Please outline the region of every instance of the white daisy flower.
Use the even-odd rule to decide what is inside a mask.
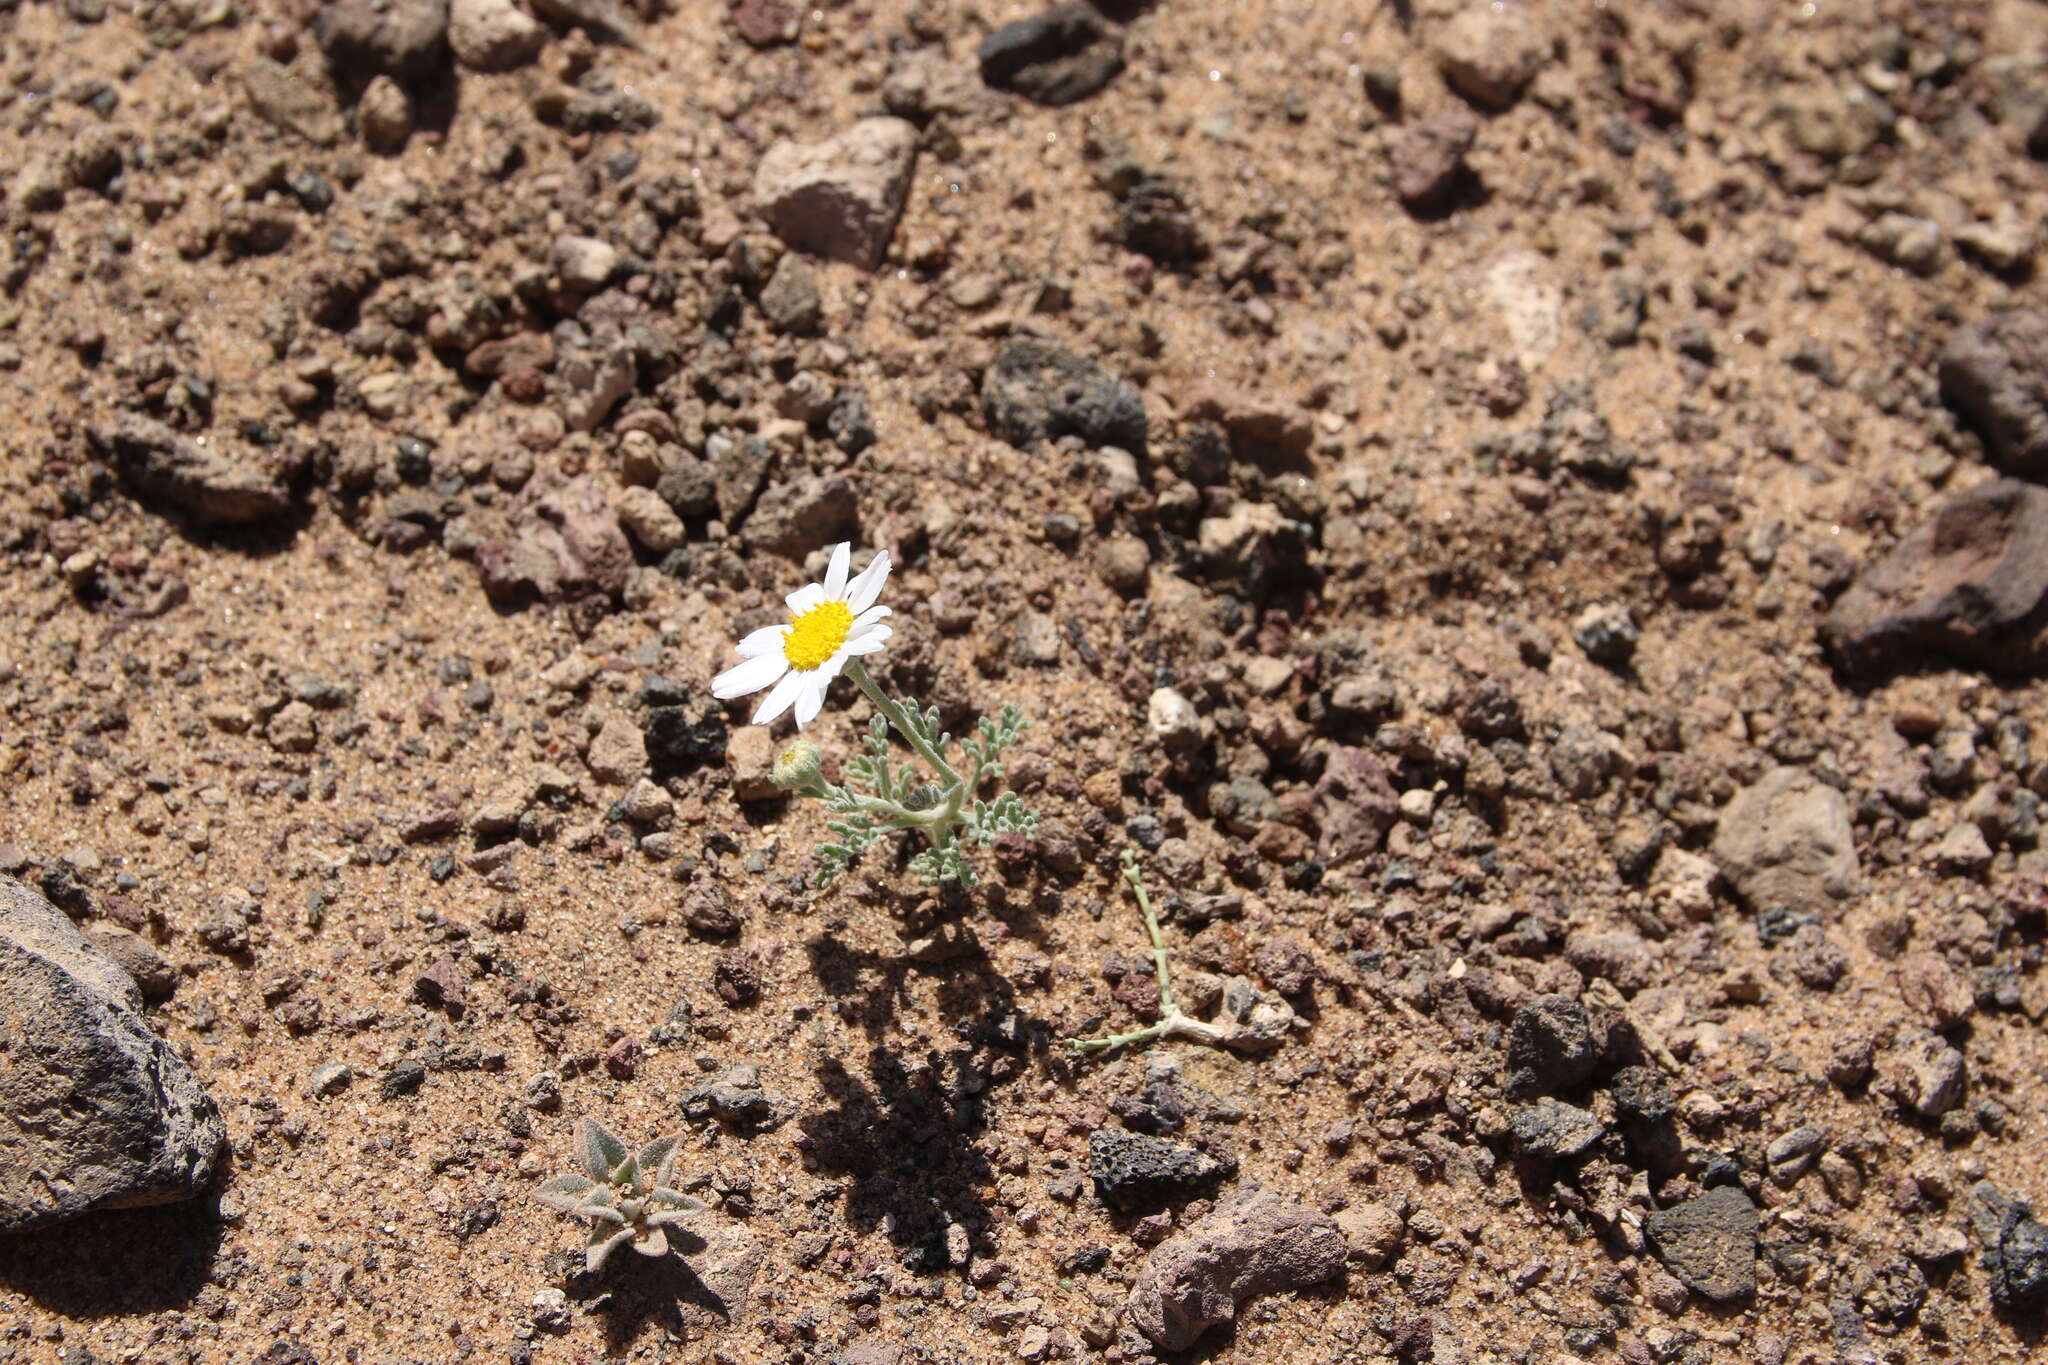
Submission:
[[[891,567],[887,551],[878,551],[869,566],[849,582],[851,543],[841,543],[833,549],[824,583],[811,583],[786,597],[790,622],[753,631],[737,645],[742,662],[713,679],[713,696],[724,701],[771,689],[752,717],[752,724],[769,724],[792,708],[799,729],[819,714],[828,688],[849,659],[878,652],[893,632],[883,621],[892,611],[876,603]]]

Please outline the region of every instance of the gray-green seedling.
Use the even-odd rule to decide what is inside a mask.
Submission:
[[[1006,834],[1031,835],[1039,819],[1013,791],[1003,791],[990,801],[973,796],[983,782],[1000,779],[1003,769],[997,756],[1029,726],[1018,706],[1006,704],[998,721],[981,720],[978,737],[961,742],[965,772],[946,761],[953,737],[939,730],[937,708],[920,711],[887,698],[857,663],[849,670],[877,708],[864,741],[866,752],[847,761],[844,784],[824,781],[821,756],[815,746],[800,739],[777,760],[774,779],[785,789],[823,801],[840,818],[829,824],[837,840],[821,846],[817,884],[823,888],[855,864],[875,841],[900,830],[920,830],[929,844],[910,861],[911,871],[929,883],[953,880],[971,887],[977,878],[964,850],[969,845],[986,849]],[[893,760],[889,735],[893,727],[940,780],[928,782],[913,764]]]
[[[767,691],[752,720],[768,724],[789,710],[800,728],[819,714],[831,683],[844,671],[875,706],[863,753],[846,762],[843,783],[828,782],[818,747],[800,739],[778,758],[772,776],[781,789],[822,801],[837,818],[829,825],[836,840],[821,846],[817,885],[824,888],[858,862],[870,845],[895,832],[918,831],[928,843],[911,861],[911,871],[928,882],[975,883],[968,847],[988,848],[1005,835],[1035,833],[1039,817],[1009,790],[985,801],[977,793],[1004,775],[1000,755],[1029,725],[1014,703],[980,721],[975,735],[958,743],[960,763],[953,762],[954,738],[939,729],[939,709],[886,696],[861,662],[883,648],[893,629],[884,623],[892,609],[877,602],[891,566],[887,552],[879,552],[859,575],[849,579],[850,544],[833,548],[825,580],[799,589],[786,599],[790,620],[753,631],[737,646],[741,662],[714,678],[713,693],[722,700]],[[923,765],[895,759],[890,738],[892,730]]]
[[[668,1229],[708,1206],[670,1187],[680,1135],[659,1138],[633,1153],[595,1118],[583,1117],[576,1125],[574,1143],[584,1173],[560,1176],[543,1183],[534,1193],[545,1203],[561,1212],[591,1221],[585,1268],[594,1274],[616,1249],[628,1244],[643,1255],[658,1257],[671,1251]]]

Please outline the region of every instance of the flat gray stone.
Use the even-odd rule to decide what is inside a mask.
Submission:
[[[1737,794],[1722,811],[1711,853],[1731,885],[1754,913],[1782,906],[1832,916],[1838,902],[1854,895],[1860,886],[1860,874],[1848,804],[1843,794],[1799,768],[1779,767]]]

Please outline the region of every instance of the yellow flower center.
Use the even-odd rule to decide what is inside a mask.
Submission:
[[[784,655],[792,669],[808,671],[823,666],[847,640],[854,620],[853,612],[844,601],[827,600],[794,617],[784,643]]]

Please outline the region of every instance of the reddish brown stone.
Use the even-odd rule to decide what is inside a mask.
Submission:
[[[1930,651],[1995,671],[2032,673],[2048,662],[2048,491],[2015,479],[1986,483],[1951,500],[1863,571],[1837,602],[1821,628],[1822,639],[1846,673],[1869,677],[1895,673]]]
[[[766,48],[795,40],[801,27],[802,10],[784,0],[739,0],[732,8],[731,15],[734,28],[745,41],[756,48]]]
[[[1387,149],[1397,193],[1405,205],[1418,210],[1436,207],[1447,199],[1465,168],[1465,158],[1476,136],[1478,120],[1468,112],[1460,109],[1395,128],[1388,136]]]

